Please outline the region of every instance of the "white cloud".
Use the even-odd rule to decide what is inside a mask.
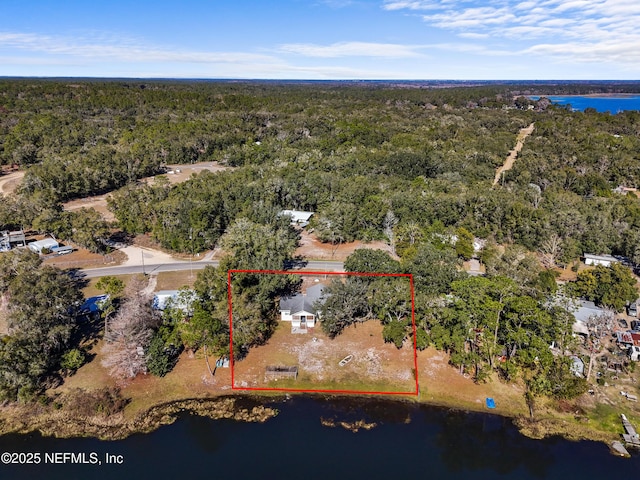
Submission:
[[[626,44],[614,42],[602,42],[596,45],[584,43],[568,43],[560,45],[554,44],[539,44],[529,48],[524,53],[528,54],[545,55],[565,59],[569,58],[574,62],[579,63],[612,62],[636,65],[640,64],[640,51],[637,47],[638,43],[632,44]]]
[[[61,76],[74,75],[138,77],[215,78],[275,78],[353,79],[407,78],[407,70],[385,70],[385,65],[356,67],[329,64],[318,62],[308,66],[286,61],[284,54],[294,54],[328,58],[357,56],[364,57],[414,58],[421,55],[418,51],[421,47],[379,43],[347,42],[324,46],[300,44],[288,45],[271,54],[263,54],[243,52],[221,52],[187,51],[149,45],[137,39],[102,33],[93,33],[78,37],[46,35],[31,33],[0,32],[0,75],[31,74]]]
[[[381,7],[386,10],[424,11],[420,16],[427,25],[456,33],[459,37],[481,41],[485,39],[498,42],[502,39],[506,49],[511,49],[512,53],[525,53],[531,55],[549,56],[573,62],[599,62],[627,66],[639,61],[636,52],[640,52],[640,36],[636,33],[640,24],[640,0],[498,0],[488,5],[482,1],[446,0],[386,0]]]
[[[459,37],[473,39],[486,39],[490,37],[490,35],[486,33],[465,32],[463,32],[458,34]]]
[[[472,53],[477,55],[492,56],[505,56],[516,55],[517,53],[502,49],[496,48],[491,48],[482,44],[474,43],[440,43],[429,46],[430,47],[448,51],[467,53]]]
[[[291,53],[311,57],[321,57],[328,58],[357,56],[358,57],[406,58],[422,56],[419,51],[420,46],[382,43],[356,42],[341,42],[328,45],[304,44],[284,44],[279,47],[280,52]]]
[[[492,7],[480,7],[478,8],[470,8],[463,11],[452,14],[452,12],[446,12],[438,14],[428,15],[422,16],[425,21],[441,28],[454,29],[474,27],[480,27],[488,25],[503,24],[510,22],[515,19],[515,15],[508,9],[504,8],[497,9]]]
[[[241,52],[211,52],[183,51],[146,45],[131,39],[114,39],[104,35],[74,38],[58,36],[41,35],[29,33],[0,32],[0,49],[8,47],[26,51],[81,58],[85,60],[103,61],[106,59],[114,61],[131,62],[160,62],[221,63],[268,62],[277,61],[274,57],[257,54]]]
[[[383,7],[386,10],[391,10],[389,11],[406,9],[413,10],[423,10],[436,9],[439,7],[439,3],[436,1],[386,1]]]

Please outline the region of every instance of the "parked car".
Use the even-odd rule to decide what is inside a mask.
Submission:
[[[627,349],[627,354],[632,361],[636,361],[640,360],[640,347],[636,346],[630,346],[628,350]]]
[[[618,322],[621,328],[626,329],[630,328],[629,327],[628,323],[625,319],[621,318],[618,318]]]
[[[636,302],[632,303],[628,306],[628,315],[630,316],[637,317],[638,315],[637,306]]]
[[[640,321],[636,320],[632,320],[634,321],[631,321],[631,330],[636,332],[640,332]]]

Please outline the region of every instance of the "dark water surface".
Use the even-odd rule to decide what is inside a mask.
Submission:
[[[611,456],[606,445],[593,442],[571,442],[557,438],[539,441],[522,437],[508,420],[496,416],[449,411],[435,408],[376,401],[329,400],[309,398],[297,398],[275,406],[281,411],[279,415],[263,424],[208,419],[185,414],[174,424],[145,435],[136,435],[121,441],[107,442],[91,439],[63,439],[43,438],[39,435],[11,435],[0,437],[0,452],[54,452],[95,453],[103,465],[55,464],[42,462],[38,465],[0,465],[0,479],[42,478],[47,479],[233,479],[325,479],[447,478],[588,479],[631,478],[640,472],[640,455],[626,460]],[[321,426],[320,417],[351,421],[361,419],[378,422],[378,427],[356,433],[337,427]],[[105,465],[105,453],[123,456],[123,465]]]
[[[640,95],[613,97],[577,96],[558,96],[550,95],[546,97],[553,103],[559,105],[571,105],[572,110],[583,111],[587,108],[593,108],[600,112],[610,112],[613,114],[627,110],[640,110]],[[534,100],[538,100],[540,96],[531,96],[530,98]]]

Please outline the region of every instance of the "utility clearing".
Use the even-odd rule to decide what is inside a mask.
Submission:
[[[494,179],[493,184],[494,187],[500,180],[500,176],[505,172],[511,169],[516,159],[518,154],[521,150],[524,144],[525,139],[534,132],[534,123],[531,123],[529,126],[521,129],[517,137],[516,144],[513,150],[511,150],[504,164],[497,169]]]

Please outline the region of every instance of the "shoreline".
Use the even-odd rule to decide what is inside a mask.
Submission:
[[[202,399],[186,399],[172,401],[155,405],[131,418],[127,418],[122,412],[107,416],[79,416],[71,412],[61,411],[50,408],[46,409],[39,405],[13,405],[8,408],[11,415],[8,419],[5,410],[0,415],[0,435],[15,434],[27,434],[38,432],[43,436],[59,438],[89,437],[112,441],[121,440],[135,434],[145,434],[150,433],[165,425],[173,424],[181,414],[186,413],[214,419],[232,419],[238,421],[263,423],[278,414],[278,410],[257,402],[252,405],[245,405],[251,398],[244,398],[233,395]]]
[[[528,95],[529,98],[533,97],[553,99],[554,98],[600,98],[617,99],[624,100],[629,99],[640,98],[640,93],[598,93],[594,94],[562,94],[540,95]]]
[[[593,94],[587,94],[581,95],[577,94],[565,95],[553,95],[551,96],[572,97],[579,97],[600,98],[608,98],[617,99],[615,98],[623,99],[636,97],[640,97],[640,93],[595,93]]]
[[[572,422],[570,417],[564,418],[541,415],[532,420],[522,415],[503,411],[489,411],[485,408],[475,408],[471,405],[464,406],[452,401],[430,401],[423,398],[407,397],[390,398],[382,396],[312,394],[304,393],[292,395],[281,393],[264,395],[253,393],[239,393],[200,398],[190,398],[168,401],[154,405],[130,417],[121,412],[108,416],[77,416],[74,412],[62,411],[36,404],[30,405],[11,404],[0,409],[0,435],[15,434],[27,435],[38,431],[43,437],[66,438],[88,437],[107,441],[118,441],[134,435],[151,433],[163,426],[172,424],[184,414],[206,417],[214,420],[229,419],[242,422],[254,422],[263,423],[279,415],[278,405],[296,398],[313,398],[331,402],[357,405],[361,408],[384,404],[392,407],[402,405],[440,409],[449,411],[502,417],[510,420],[522,436],[538,440],[558,436],[570,441],[594,441],[604,443],[610,446],[613,441],[621,439],[619,435],[591,428],[587,422]],[[376,416],[363,413],[364,418],[352,421],[319,417],[319,421],[328,428],[340,427],[356,432],[360,429],[368,430],[375,427],[379,420]]]

